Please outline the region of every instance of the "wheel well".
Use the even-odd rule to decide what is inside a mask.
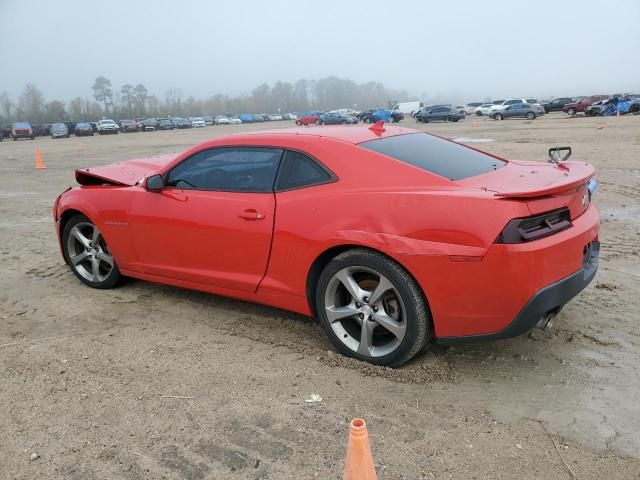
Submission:
[[[336,256],[348,250],[355,249],[365,249],[373,251],[390,258],[395,262],[399,264],[415,282],[422,295],[427,307],[430,311],[428,300],[420,284],[409,270],[402,264],[385,253],[377,249],[361,245],[353,244],[346,244],[333,247],[325,251],[318,256],[310,267],[307,277],[306,288],[306,296],[310,309],[315,319],[317,316],[315,309],[315,301],[314,303],[316,285],[323,270],[328,263]]]
[[[77,210],[71,209],[69,209],[62,213],[62,214],[60,218],[60,237],[62,242],[62,232],[64,232],[64,229],[68,221],[72,218],[77,215],[83,215],[85,214]]]

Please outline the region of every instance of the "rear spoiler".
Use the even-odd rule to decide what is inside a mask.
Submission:
[[[565,172],[562,180],[551,183],[542,187],[525,190],[521,189],[517,190],[505,190],[494,193],[494,196],[505,198],[530,198],[546,196],[580,187],[588,183],[594,175],[595,171],[591,165],[579,162],[569,162],[561,164]],[[571,178],[573,172],[575,178]]]

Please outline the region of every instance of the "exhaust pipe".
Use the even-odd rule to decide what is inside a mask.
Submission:
[[[556,315],[556,313],[554,312],[547,312],[539,321],[536,326],[546,332],[550,331],[553,326]]]

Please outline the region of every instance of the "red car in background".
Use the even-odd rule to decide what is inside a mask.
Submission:
[[[593,167],[583,162],[546,163],[527,161],[510,161],[421,131],[376,125],[372,127],[325,127],[254,132],[222,137],[199,144],[181,154],[138,159],[76,171],[79,186],[66,190],[54,202],[54,221],[64,259],[78,279],[93,288],[112,288],[125,276],[267,304],[318,318],[329,339],[344,354],[376,364],[398,366],[422,350],[431,339],[446,343],[500,339],[521,334],[536,326],[548,326],[552,317],[594,278],[598,263],[599,212],[591,203]]]
[[[593,95],[588,97],[585,97],[576,102],[568,103],[563,106],[562,111],[570,115],[574,115],[579,112],[584,112],[589,106],[598,101],[611,98],[607,95]]]
[[[320,120],[320,115],[318,114],[314,114],[310,115],[302,116],[295,121],[296,125],[300,126],[314,124],[319,124]]]

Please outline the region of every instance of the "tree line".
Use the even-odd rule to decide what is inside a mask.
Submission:
[[[107,77],[99,76],[92,86],[93,94],[91,98],[76,97],[67,102],[56,100],[47,101],[37,86],[29,82],[16,100],[6,92],[0,93],[0,124],[24,120],[35,124],[62,121],[93,121],[106,117],[120,119],[125,118],[179,116],[196,116],[210,114],[272,113],[301,112],[346,108],[363,109],[385,107],[392,103],[409,99],[407,91],[387,89],[382,83],[372,81],[360,84],[348,79],[331,76],[317,80],[301,79],[293,83],[279,81],[272,85],[264,83],[253,89],[250,94],[235,96],[216,94],[204,99],[197,99],[192,96],[184,98],[180,89],[174,88],[167,91],[162,99],[149,91],[143,84],[128,83],[115,88]]]

